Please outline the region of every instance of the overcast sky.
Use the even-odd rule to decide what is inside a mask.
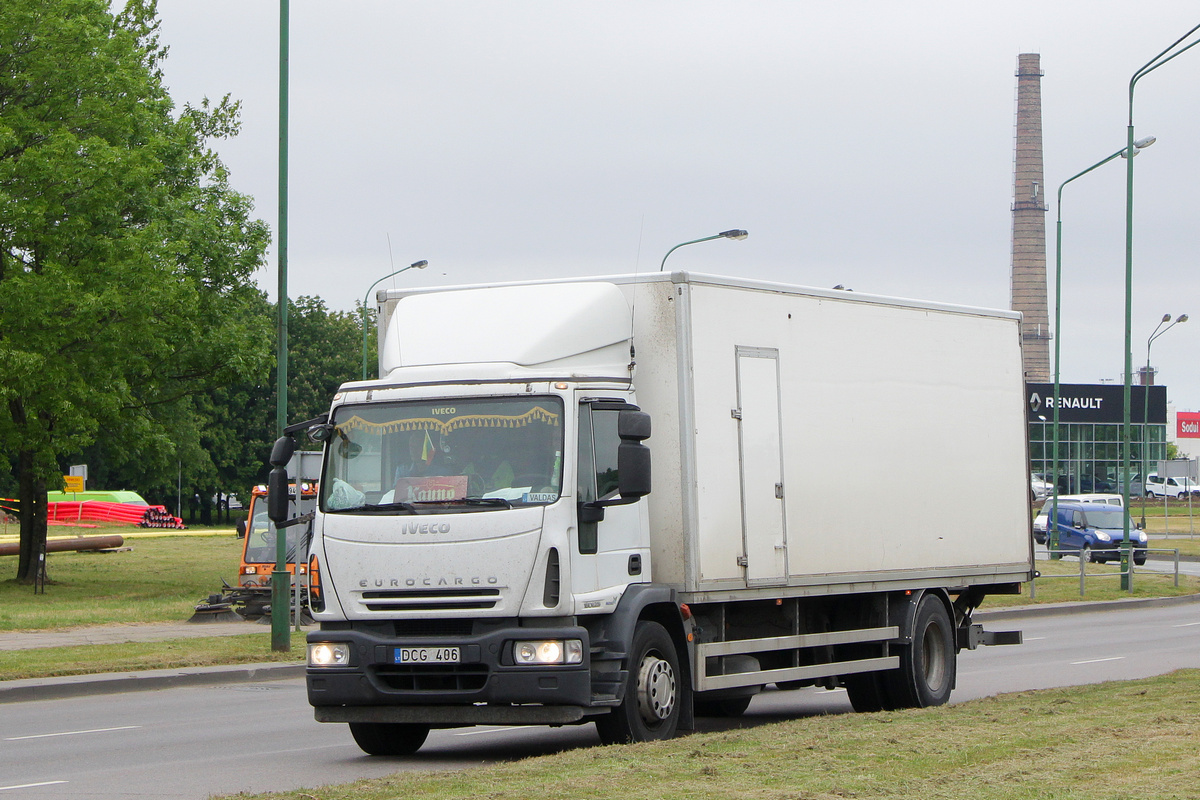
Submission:
[[[1128,82],[1134,72],[1200,21],[1195,2],[1020,1],[662,2],[291,0],[289,295],[319,295],[333,309],[351,310],[378,277],[421,258],[430,262],[383,285],[435,285],[656,270],[672,245],[735,227],[750,231],[746,241],[715,240],[679,249],[667,263],[671,268],[996,308],[1010,306],[1011,218],[1017,54],[1041,53],[1050,287],[1053,292],[1055,191],[1062,181],[1125,146]],[[1136,91],[1135,133],[1159,137],[1137,160],[1133,327],[1134,365],[1145,364],[1147,339],[1165,312],[1196,317],[1155,341],[1151,359],[1178,410],[1200,410],[1200,274],[1196,259],[1200,190],[1200,53],[1199,46],[1141,80]],[[167,86],[178,104],[229,94],[242,102],[243,133],[220,147],[236,189],[254,196],[259,216],[277,229],[278,3],[273,0],[159,0]],[[1062,380],[1082,383],[1122,380],[1124,356],[1124,162],[1119,159],[1068,185],[1064,192]],[[275,295],[275,251],[259,282]]]

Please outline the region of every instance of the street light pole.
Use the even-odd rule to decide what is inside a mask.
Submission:
[[[1145,504],[1145,493],[1146,477],[1148,473],[1147,457],[1149,449],[1148,432],[1148,422],[1149,388],[1152,378],[1150,355],[1152,342],[1176,325],[1188,321],[1188,314],[1182,314],[1172,322],[1170,313],[1164,315],[1147,342],[1146,369],[1143,380],[1143,407],[1142,450],[1142,471],[1143,490],[1141,523],[1143,531],[1146,527]],[[1170,323],[1164,328],[1165,323]]]
[[[375,281],[368,289],[364,299],[361,311],[363,335],[362,354],[362,379],[367,380],[367,359],[368,339],[367,316],[367,303],[372,290],[383,281],[410,269],[424,269],[428,264],[428,260],[421,260],[393,272]]]
[[[1128,157],[1127,152],[1131,152],[1135,156],[1143,149],[1152,145],[1157,140],[1151,135],[1133,143],[1131,148],[1123,148],[1067,179],[1058,187],[1057,196],[1055,291],[1054,352],[1054,374],[1052,438],[1052,508],[1047,524],[1047,543],[1051,559],[1057,559],[1058,533],[1057,527],[1060,431],[1060,417],[1059,412],[1060,398],[1061,308],[1062,245],[1062,193],[1066,185],[1120,156]]]
[[[720,238],[724,238],[736,240],[744,240],[748,235],[747,231],[739,229],[731,229],[714,235],[681,243],[676,245],[666,252],[660,266],[660,272],[663,271],[667,257],[678,248],[688,245]]]
[[[1132,328],[1132,257],[1133,227],[1133,158],[1127,158],[1126,223],[1125,328],[1125,342],[1122,439],[1123,502],[1125,509],[1129,509],[1131,428]],[[1198,24],[1135,72],[1129,82],[1128,103],[1127,146],[1132,154],[1134,147],[1134,128],[1133,115],[1134,93],[1138,80],[1200,43],[1199,39],[1179,49],[1179,45],[1200,29]],[[1123,522],[1123,539],[1121,561],[1122,570],[1121,589],[1132,592],[1132,582],[1130,526],[1129,515],[1127,510]]]
[[[280,0],[279,22],[278,195],[278,228],[276,241],[278,266],[277,355],[277,437],[282,435],[287,425],[288,309],[287,271],[288,265],[288,153],[289,85],[289,41],[290,11],[289,0]],[[276,559],[271,578],[272,650],[278,652],[290,652],[289,609],[288,597],[292,578],[286,570],[286,541],[282,532],[276,531]]]

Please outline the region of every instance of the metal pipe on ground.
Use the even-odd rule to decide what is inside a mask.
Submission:
[[[114,549],[123,546],[124,540],[121,535],[109,535],[86,537],[79,537],[68,539],[49,539],[46,543],[46,552],[87,551]],[[20,543],[16,542],[0,543],[0,556],[13,555],[19,554]]]

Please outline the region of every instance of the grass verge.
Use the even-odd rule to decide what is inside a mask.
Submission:
[[[291,652],[282,653],[271,650],[271,631],[267,626],[263,631],[252,634],[158,641],[43,648],[7,651],[0,665],[0,681],[102,673],[275,662],[300,664],[304,661],[305,633],[291,633]]]
[[[1200,670],[1187,670],[1156,678],[1004,695],[936,709],[811,717],[738,730],[694,735],[666,742],[591,748],[459,772],[399,772],[383,778],[288,792],[235,796],[241,800],[392,800],[396,798],[510,800],[560,800],[565,797],[634,800],[818,800],[922,798],[928,800],[1133,800],[1182,800],[1200,792]]]

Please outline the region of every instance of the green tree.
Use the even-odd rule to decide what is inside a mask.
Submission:
[[[60,486],[60,456],[85,450],[103,429],[119,431],[125,458],[170,463],[194,395],[260,372],[269,356],[269,336],[254,306],[258,294],[250,279],[270,242],[267,226],[251,217],[252,201],[229,188],[227,172],[207,142],[236,134],[238,104],[224,101],[176,110],[158,69],[166,50],[158,42],[155,0],[132,0],[115,16],[106,0],[24,0],[0,4],[0,376],[0,453],[16,462],[22,516],[18,580],[35,579],[35,559],[46,536],[45,489]]]
[[[120,428],[106,425],[90,447],[67,458],[67,463],[87,463],[90,482],[101,488],[138,490],[147,500],[174,508],[180,483],[185,501],[181,512],[191,510],[186,498],[201,497],[201,522],[210,513],[209,504],[215,494],[238,493],[245,499],[251,486],[267,482],[267,459],[275,437],[276,379],[272,365],[266,365],[250,379],[182,400],[188,404],[186,412],[175,408],[162,420],[174,447],[163,452],[135,458],[124,450],[125,437]],[[361,321],[357,312],[330,311],[321,298],[302,296],[289,303],[289,421],[303,421],[327,412],[332,396],[343,382],[359,379],[361,366]],[[253,311],[269,329],[267,342],[274,353],[277,306],[260,297]]]

